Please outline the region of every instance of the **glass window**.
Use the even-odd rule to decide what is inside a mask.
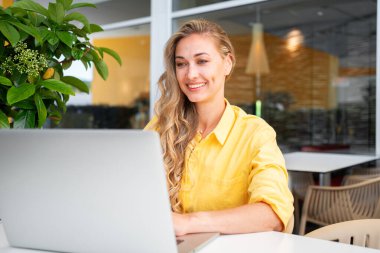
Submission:
[[[86,16],[91,23],[102,25],[133,19],[150,16],[150,0],[140,0],[137,2],[134,0],[100,0],[84,1],[74,0],[73,3],[80,2],[90,2],[95,4],[97,8],[93,8],[87,7],[78,9],[78,11]],[[49,0],[35,0],[39,3],[46,7],[48,6]]]
[[[172,3],[173,11],[196,7],[206,5],[211,4],[228,1],[232,1],[230,0],[173,0]]]
[[[83,9],[83,14],[88,14],[90,18],[89,19],[90,22],[94,22],[101,25],[113,23],[133,19],[150,16],[150,0],[141,0],[137,1],[133,0],[99,0],[97,4],[97,8],[89,8]]]
[[[293,150],[313,150],[317,151],[338,150],[342,152],[373,153],[375,144],[375,112],[376,54],[376,1],[336,0],[327,1],[313,0],[306,1],[296,0],[274,0],[173,20],[174,31],[184,21],[197,17],[201,17],[217,22],[227,31],[236,51],[237,64],[232,77],[226,84],[226,97],[232,103],[240,106],[250,113],[258,113],[275,128],[279,144],[285,152]],[[253,52],[253,37],[262,38],[260,44],[266,49],[259,52]]]
[[[119,54],[123,62],[121,67],[111,56],[105,54],[104,59],[108,67],[109,73],[108,78],[105,82],[94,69],[86,72],[83,66],[74,69],[79,73],[74,75],[90,83],[91,91],[90,95],[76,95],[72,101],[70,101],[67,111],[58,127],[67,128],[143,128],[149,119],[149,88],[150,36],[150,25],[146,24],[126,28],[102,32],[94,35],[92,39],[94,46],[110,48]]]

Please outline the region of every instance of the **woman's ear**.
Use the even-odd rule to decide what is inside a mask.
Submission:
[[[224,59],[224,75],[227,76],[230,74],[233,66],[232,55],[229,53]]]

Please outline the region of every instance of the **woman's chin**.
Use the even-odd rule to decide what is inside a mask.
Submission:
[[[202,96],[188,96],[189,101],[193,103],[199,103],[205,101],[205,98]]]

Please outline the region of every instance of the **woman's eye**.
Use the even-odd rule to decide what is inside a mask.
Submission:
[[[179,62],[177,62],[176,65],[177,69],[178,68],[185,66],[185,63]]]
[[[207,60],[200,60],[199,59],[198,64],[204,64],[208,62]]]

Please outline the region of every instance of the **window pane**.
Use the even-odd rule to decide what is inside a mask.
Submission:
[[[137,1],[133,0],[104,0],[82,1],[74,0],[73,3],[82,2],[90,2],[96,4],[96,8],[92,8],[88,7],[77,9],[75,10],[85,15],[91,23],[102,25],[133,19],[138,18],[150,16],[150,0],[141,0]],[[47,7],[50,0],[35,0],[39,3],[46,7]]]
[[[333,0],[325,1],[316,0],[304,1],[273,0],[260,3],[203,14],[199,16],[216,22],[227,31],[236,50],[237,64],[232,77],[226,84],[226,96],[231,103],[239,105],[249,113],[256,113],[256,100],[262,101],[261,116],[274,127],[277,133],[278,142],[284,151],[313,149],[318,150],[341,149],[342,152],[354,152],[365,153],[374,152],[375,132],[375,112],[376,54],[376,1]],[[263,26],[262,43],[266,49],[266,57],[269,67],[267,72],[258,70],[256,61],[256,67],[247,72],[247,65],[254,57],[249,58],[253,34],[252,23],[259,23]],[[173,29],[175,30],[182,22],[196,17],[192,16],[175,20]]]
[[[91,93],[89,96],[83,95],[82,99],[78,99],[70,101],[68,109],[59,127],[66,128],[143,128],[146,124],[149,118],[149,81],[150,43],[150,24],[136,26],[99,33],[92,39],[94,46],[99,47],[107,47],[117,52],[120,56],[122,60],[122,66],[120,66],[115,59],[104,53],[104,60],[108,67],[109,73],[108,78],[105,82],[94,69],[90,70],[89,78],[83,73],[89,73],[81,66],[75,69],[82,75],[78,77],[90,83],[91,89]]]
[[[206,5],[211,4],[228,1],[232,1],[230,0],[173,0],[172,4],[173,8],[173,11],[196,7]]]
[[[150,0],[141,0],[137,1],[133,0],[109,0],[105,1],[100,1],[97,5],[96,9],[92,8],[86,9],[84,14],[89,14],[91,18],[90,21],[101,25],[133,19],[138,18],[150,16]]]

